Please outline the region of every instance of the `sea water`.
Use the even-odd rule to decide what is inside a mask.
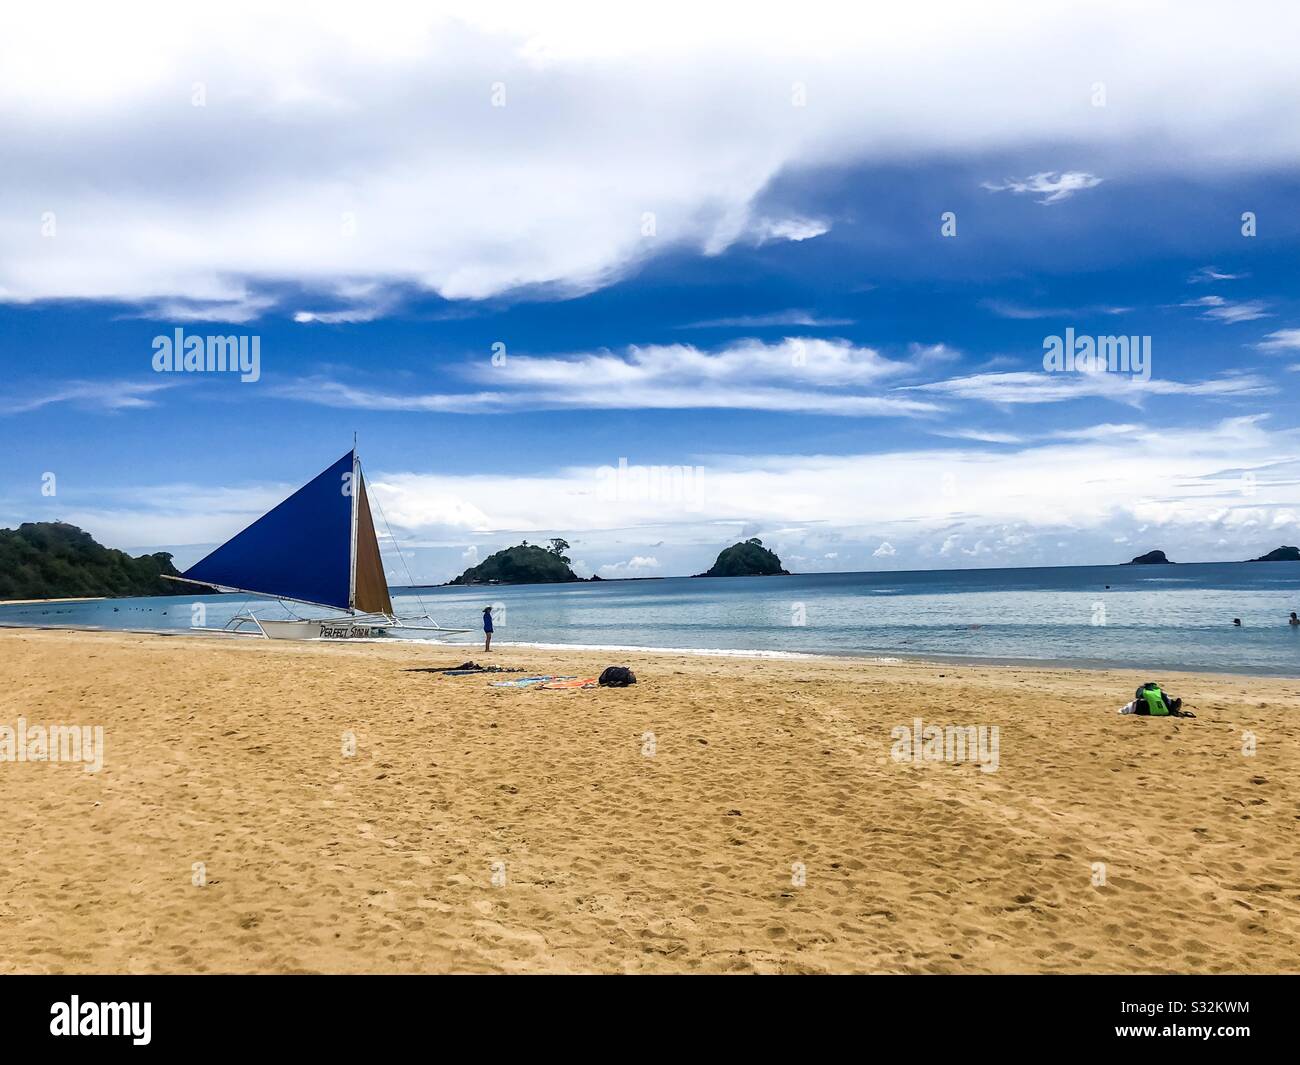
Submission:
[[[454,641],[472,646],[480,636],[482,607],[494,605],[496,647],[511,643],[618,648],[648,648],[1046,662],[1086,666],[1123,666],[1157,672],[1170,669],[1300,676],[1300,628],[1287,625],[1289,612],[1300,609],[1300,563],[1209,564],[817,574],[750,578],[679,578],[552,585],[392,589],[398,614],[431,614],[440,625],[477,631]],[[281,604],[240,595],[0,605],[0,624],[186,630],[196,620],[219,630],[232,615],[248,608],[269,619],[289,617]],[[412,629],[393,633],[403,638],[440,639],[436,633]],[[302,616],[323,617],[329,612],[294,607]]]

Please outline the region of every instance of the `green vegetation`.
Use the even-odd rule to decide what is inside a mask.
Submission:
[[[494,553],[478,565],[470,568],[449,583],[453,585],[469,585],[489,583],[509,584],[559,583],[581,580],[569,567],[570,559],[563,553],[570,545],[562,539],[552,539],[549,548],[524,543]]]
[[[122,551],[106,548],[76,526],[58,522],[23,523],[17,530],[0,528],[0,599],[34,599],[39,598],[148,596],[203,593],[204,588],[163,580],[161,574],[177,575],[169,553],[163,552],[133,558]]]
[[[1257,562],[1286,561],[1300,561],[1300,548],[1293,546],[1282,546],[1258,558],[1250,560]]]
[[[762,575],[789,575],[775,553],[763,547],[760,539],[752,538],[742,543],[738,543],[722,551],[718,556],[713,566],[706,573],[697,575],[706,577]]]
[[[1164,551],[1158,550],[1154,550],[1134,558],[1127,564],[1132,565],[1167,564],[1173,564],[1165,555]]]

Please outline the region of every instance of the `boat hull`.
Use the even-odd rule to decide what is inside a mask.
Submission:
[[[356,622],[347,619],[333,620],[313,620],[271,621],[258,619],[258,624],[269,639],[344,641],[362,639],[382,638],[388,634],[389,625],[376,623]]]

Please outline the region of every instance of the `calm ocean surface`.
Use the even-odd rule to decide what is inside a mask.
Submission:
[[[1234,563],[1141,567],[1129,566],[797,575],[792,577],[671,579],[570,585],[393,590],[397,613],[420,613],[420,600],[441,625],[479,628],[483,605],[497,606],[497,643],[513,643],[1049,661],[1082,665],[1300,675],[1300,629],[1287,626],[1289,612],[1300,609],[1300,563]],[[192,602],[206,603],[206,625],[217,628],[247,603],[270,619],[287,616],[279,604],[238,596],[149,598],[0,607],[0,623],[178,630],[190,628]],[[327,612],[303,608],[302,616],[324,616]],[[473,635],[455,641],[472,645]]]

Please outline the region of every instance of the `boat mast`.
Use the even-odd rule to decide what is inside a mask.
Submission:
[[[350,484],[351,498],[351,522],[348,608],[350,612],[355,613],[356,580],[358,517],[360,481],[359,459],[356,450],[356,435],[354,431],[354,442],[352,458],[352,475]]]

